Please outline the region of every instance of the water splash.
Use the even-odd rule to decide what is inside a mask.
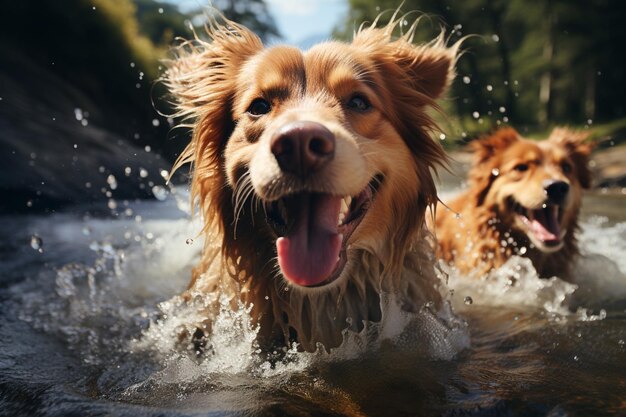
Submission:
[[[481,278],[465,276],[452,267],[442,262],[441,266],[448,276],[448,284],[454,291],[455,305],[467,304],[474,305],[507,306],[522,306],[542,309],[550,313],[568,314],[567,298],[576,290],[577,286],[566,282],[556,277],[545,279],[539,277],[529,258],[513,256],[501,267],[492,271],[486,276]],[[473,302],[467,303],[468,298]]]
[[[62,341],[86,364],[104,369],[97,379],[98,390],[109,398],[126,402],[159,405],[162,396],[171,404],[191,400],[199,393],[213,393],[221,405],[224,393],[233,393],[235,399],[247,392],[262,396],[265,387],[276,392],[277,385],[295,381],[305,381],[305,393],[315,392],[315,373],[326,366],[359,361],[378,349],[384,350],[392,341],[394,355],[412,352],[421,357],[449,360],[469,345],[467,324],[452,313],[451,304],[445,304],[444,311],[434,311],[430,305],[415,313],[406,313],[392,297],[381,297],[382,323],[369,323],[361,333],[345,332],[343,345],[327,354],[322,348],[315,353],[300,352],[294,344],[271,358],[260,351],[256,342],[257,330],[250,319],[249,308],[226,299],[195,299],[188,303],[176,298],[184,289],[204,242],[188,244],[189,236],[198,236],[200,221],[190,222],[186,212],[171,216],[177,205],[188,207],[188,194],[174,188],[165,201],[129,207],[133,216],[113,220],[88,218],[81,220],[57,216],[31,228],[46,239],[46,251],[42,256],[57,259],[60,265],[56,270],[47,270],[12,288],[21,319]],[[526,258],[516,257],[482,281],[471,281],[447,267],[449,289],[443,289],[456,309],[470,313],[489,306],[517,307],[524,311],[541,311],[549,318],[567,318],[562,323],[609,322],[602,319],[611,313],[598,308],[574,311],[572,299],[581,292],[582,283],[568,284],[557,278],[540,279]],[[611,275],[607,282],[616,283],[624,247],[623,226],[600,222],[584,224],[581,239],[585,257],[582,262],[589,267],[589,273]],[[206,310],[215,300],[219,306],[203,355],[197,356],[193,343],[182,344],[179,336],[207,318]],[[594,250],[602,250],[613,264],[593,263],[588,258]],[[326,388],[318,391],[329,396],[330,389]],[[21,245],[32,255],[29,245]],[[586,357],[577,351],[577,355],[584,361]]]

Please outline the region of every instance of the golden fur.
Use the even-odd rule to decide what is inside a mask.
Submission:
[[[468,175],[469,189],[447,204],[449,209],[440,204],[437,209],[436,224],[436,233],[438,241],[438,256],[455,265],[463,274],[472,272],[482,275],[502,265],[514,254],[530,257],[540,277],[558,276],[570,280],[572,262],[578,253],[576,234],[578,230],[578,215],[581,204],[582,190],[591,187],[591,175],[587,165],[591,146],[585,143],[586,134],[562,128],[555,128],[549,138],[543,141],[534,141],[522,138],[513,128],[504,128],[487,137],[472,142],[470,146],[474,153],[474,161]],[[559,230],[565,235],[550,247],[537,240],[519,213],[540,209],[549,203],[545,185],[557,181],[567,184],[569,189],[563,202],[558,208]]]
[[[194,271],[186,297],[217,297],[220,293],[249,307],[252,319],[259,327],[259,345],[269,347],[297,341],[304,350],[313,351],[319,342],[328,349],[341,344],[343,329],[362,330],[365,321],[380,321],[380,293],[395,293],[407,311],[417,311],[429,302],[440,305],[441,300],[433,267],[434,260],[423,224],[426,208],[438,200],[430,170],[445,159],[441,146],[429,136],[436,127],[426,111],[445,90],[453,76],[458,46],[446,47],[442,36],[429,44],[412,45],[413,28],[395,40],[391,35],[402,19],[394,18],[384,29],[374,25],[359,29],[351,43],[325,42],[304,52],[289,46],[264,47],[258,37],[244,27],[229,21],[213,23],[207,31],[211,41],[193,40],[181,45],[164,78],[177,103],[179,114],[193,130],[193,138],[174,168],[192,162],[191,194],[204,218],[206,239],[201,262]],[[276,259],[276,235],[268,225],[264,206],[294,192],[319,193],[341,196],[353,196],[379,182],[379,186],[368,210],[344,247],[346,262],[338,277],[325,285],[306,287],[286,281]],[[283,173],[269,146],[273,134],[291,122],[309,120],[330,130],[336,141],[335,157],[319,172],[303,180]],[[345,104],[357,93],[372,104],[366,111],[354,111]],[[251,116],[251,106],[259,97],[272,108],[265,114]],[[209,327],[213,311],[207,311]]]

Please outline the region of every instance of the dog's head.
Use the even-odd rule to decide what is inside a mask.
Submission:
[[[428,135],[436,127],[426,111],[444,91],[452,78],[457,47],[446,48],[442,39],[418,47],[411,43],[412,31],[394,40],[391,35],[399,20],[395,20],[384,28],[369,27],[359,31],[351,43],[325,42],[305,52],[286,46],[264,48],[260,40],[247,29],[232,22],[212,25],[209,42],[197,40],[183,44],[165,79],[176,100],[181,115],[189,117],[194,137],[177,164],[193,162],[192,195],[198,199],[208,225],[219,228],[223,236],[223,253],[231,260],[239,276],[264,276],[279,271],[290,284],[311,289],[327,287],[349,275],[351,251],[364,250],[371,252],[389,266],[399,254],[421,226],[426,206],[436,201],[436,192],[430,170],[445,158],[441,146]]]
[[[547,253],[558,251],[563,247],[565,235],[575,227],[582,196],[582,189],[591,188],[591,175],[588,166],[588,158],[591,151],[591,145],[585,143],[586,134],[562,128],[555,128],[549,138],[543,141],[534,141],[522,138],[513,128],[505,128],[486,138],[473,142],[471,146],[475,153],[475,160],[469,176],[472,187],[475,191],[476,204],[496,211],[500,228],[509,229],[523,234],[541,251]]]

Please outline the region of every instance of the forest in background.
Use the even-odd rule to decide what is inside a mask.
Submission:
[[[626,2],[616,0],[404,0],[401,11],[420,11],[406,16],[407,24],[422,13],[426,16],[419,24],[417,41],[432,39],[444,27],[450,43],[469,35],[463,44],[464,53],[458,63],[457,76],[445,107],[456,118],[452,124],[458,127],[470,138],[501,123],[508,123],[528,133],[541,132],[556,124],[583,126],[609,123],[608,130],[625,130],[626,55],[622,52],[626,41]],[[350,8],[344,26],[337,29],[336,36],[350,39],[356,23],[374,20],[382,11],[381,24],[387,22],[399,4],[394,0],[349,0]]]
[[[171,114],[164,87],[158,80],[163,69],[161,63],[178,37],[191,38],[193,26],[200,35],[207,8],[200,6],[182,13],[175,5],[152,0],[40,0],[2,3],[0,15],[0,212],[49,211],[67,204],[105,200],[153,197],[152,189],[163,182],[162,176],[188,141],[188,132],[172,128],[176,122],[165,115]],[[443,145],[455,147],[501,124],[510,124],[529,136],[543,136],[551,126],[565,124],[590,130],[595,138],[607,138],[610,145],[623,143],[626,136],[625,92],[626,58],[622,51],[626,41],[626,3],[619,0],[404,0],[401,12],[408,12],[406,24],[422,14],[416,41],[431,40],[444,27],[451,43],[470,34],[464,42],[456,78],[447,99],[443,101],[446,117],[439,115],[446,137]],[[280,33],[264,0],[214,0],[212,4],[229,18],[249,27],[265,39],[280,40]],[[349,0],[349,11],[335,31],[336,37],[348,40],[359,22],[372,21],[383,11],[380,24],[389,19],[400,3],[396,0]]]

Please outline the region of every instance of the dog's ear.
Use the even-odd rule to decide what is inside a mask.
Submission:
[[[243,62],[262,49],[263,45],[260,39],[246,27],[222,18],[223,22],[219,23],[215,20],[210,20],[210,25],[206,26],[209,40],[202,40],[196,34],[195,39],[182,42],[174,51],[175,58],[166,62],[168,68],[164,77],[164,82],[175,99],[174,105],[178,111],[175,116],[190,119],[196,125],[205,116],[210,115],[217,111],[221,113],[233,93],[235,88],[236,76]]]
[[[472,189],[476,190],[476,199],[479,206],[483,204],[486,196],[493,182],[499,174],[498,168],[499,162],[496,156],[499,152],[507,148],[514,143],[519,140],[520,136],[514,128],[502,128],[490,135],[476,140],[470,143],[469,147],[474,155],[473,163],[468,175],[469,179],[472,184]]]
[[[202,40],[196,34],[195,39],[181,43],[174,51],[175,58],[166,62],[167,69],[162,80],[173,97],[173,106],[177,111],[172,115],[182,121],[181,127],[193,128],[191,141],[175,163],[172,172],[187,163],[195,163],[192,195],[195,195],[193,186],[202,182],[203,177],[212,173],[221,149],[232,132],[234,124],[232,119],[230,106],[236,90],[236,80],[238,72],[244,61],[263,48],[262,42],[253,32],[242,26],[223,18],[223,22],[219,23],[213,18],[206,27],[209,40]]]
[[[216,227],[223,232],[228,225],[232,223],[232,191],[223,186],[226,181],[221,159],[224,147],[234,128],[231,106],[236,89],[237,76],[243,63],[263,48],[262,42],[253,32],[242,26],[222,18],[221,22],[212,19],[207,26],[208,41],[202,40],[197,36],[191,41],[183,42],[175,51],[175,58],[167,63],[168,67],[163,80],[174,98],[174,105],[177,110],[174,116],[183,120],[181,126],[192,128],[192,139],[174,165],[172,172],[188,162],[194,165],[191,187],[192,204],[198,202],[205,221],[205,229]]]
[[[369,55],[380,67],[384,68],[383,72],[388,76],[385,81],[389,83],[388,88],[392,90],[401,87],[405,95],[396,98],[411,100],[418,99],[417,104],[424,105],[433,105],[432,100],[439,98],[451,83],[455,75],[455,66],[460,46],[460,41],[447,48],[443,31],[437,39],[423,44],[414,44],[413,39],[417,21],[401,36],[394,39],[393,34],[394,30],[402,25],[405,19],[394,17],[384,28],[376,28],[375,23],[370,26],[362,28],[355,34],[352,44],[362,50],[367,51]]]
[[[519,140],[520,137],[517,131],[512,128],[509,127],[500,129],[489,135],[478,139],[471,142],[469,146],[474,155],[473,167],[476,167],[489,161],[496,153],[505,149],[515,142]]]
[[[356,52],[363,54],[384,77],[377,88],[390,104],[389,108],[384,110],[386,116],[400,134],[415,157],[417,173],[421,183],[420,189],[421,201],[427,204],[435,204],[437,200],[436,190],[430,169],[445,162],[446,156],[439,142],[432,139],[430,133],[441,131],[427,111],[427,106],[439,110],[435,100],[445,92],[455,75],[455,66],[460,43],[447,47],[443,34],[434,41],[424,44],[413,44],[413,38],[417,21],[400,37],[395,38],[392,33],[403,25],[404,17],[397,18],[397,13],[385,27],[376,28],[376,20],[371,26],[363,27],[356,33],[352,42]]]
[[[574,163],[577,176],[579,182],[583,188],[587,189],[591,188],[592,178],[592,174],[589,165],[589,158],[595,144],[588,141],[589,133],[581,131],[575,131],[567,128],[560,127],[553,129],[548,140],[565,147],[570,157]]]

